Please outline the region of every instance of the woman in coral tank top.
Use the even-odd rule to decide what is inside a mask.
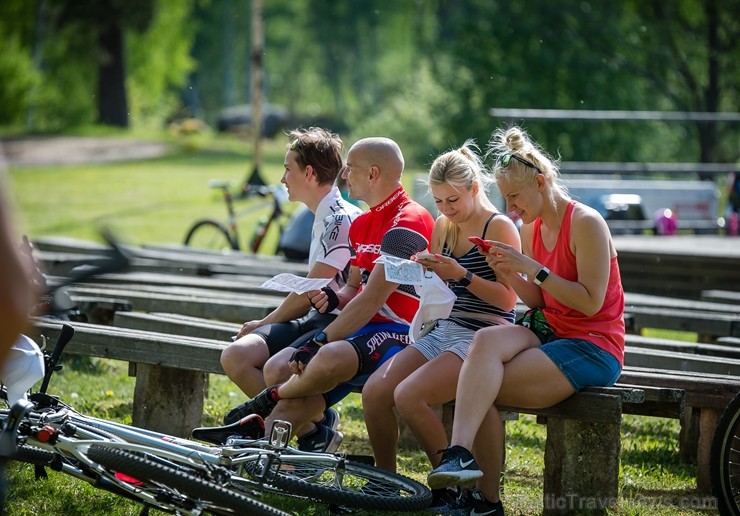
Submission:
[[[451,445],[444,453],[441,463],[427,478],[432,488],[478,482],[478,489],[471,491],[469,505],[487,504],[488,509],[497,506],[503,514],[499,499],[499,481],[503,450],[503,426],[494,404],[534,408],[549,407],[588,386],[611,386],[619,379],[624,358],[624,298],[615,248],[607,224],[597,211],[572,199],[559,181],[557,162],[549,157],[518,127],[494,131],[488,150],[496,159],[493,172],[508,210],[521,219],[522,252],[495,241],[486,259],[498,276],[508,282],[530,309],[517,325],[488,327],[477,331],[461,370],[456,396],[456,406]],[[485,446],[472,446],[479,431],[486,433]]]

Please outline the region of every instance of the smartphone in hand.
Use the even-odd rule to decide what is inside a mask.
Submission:
[[[492,247],[492,245],[488,242],[480,238],[475,236],[470,236],[472,237],[468,237],[468,240],[476,245],[481,248],[486,252],[489,252]]]

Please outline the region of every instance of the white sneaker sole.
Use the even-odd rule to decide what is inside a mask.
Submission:
[[[454,472],[431,472],[427,478],[427,483],[431,489],[438,489],[455,486],[468,487],[474,484],[477,480],[483,476],[483,472],[479,470],[461,470]]]

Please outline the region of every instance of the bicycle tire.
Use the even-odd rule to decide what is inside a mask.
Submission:
[[[738,392],[730,402],[721,415],[713,437],[710,463],[711,481],[713,491],[717,501],[719,513],[723,516],[737,516],[740,512],[740,394]]]
[[[195,474],[154,462],[138,455],[121,449],[110,448],[100,445],[92,445],[86,454],[89,458],[103,466],[116,472],[125,474],[137,479],[153,482],[176,490],[184,494],[191,499],[207,502],[206,511],[218,514],[231,514],[230,510],[239,514],[252,514],[266,516],[291,516],[285,512],[214,483]]]
[[[239,245],[231,236],[229,232],[224,225],[217,221],[208,219],[204,219],[196,222],[187,233],[184,242],[185,246],[205,249],[218,250],[223,250],[228,249],[235,250],[239,250]]]
[[[19,445],[16,453],[9,458],[9,460],[19,462],[42,466],[46,466],[56,470],[61,470],[61,465],[60,456],[54,453],[28,445]]]
[[[416,511],[427,508],[431,505],[432,495],[427,486],[408,477],[372,466],[353,461],[319,456],[310,461],[305,461],[305,454],[301,457],[285,454],[280,457],[272,467],[272,474],[256,480],[263,482],[262,489],[273,492],[280,492],[285,495],[303,497],[351,508],[371,510]],[[264,460],[257,456],[252,466],[257,467],[256,461]]]

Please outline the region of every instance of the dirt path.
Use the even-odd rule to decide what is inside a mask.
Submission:
[[[97,163],[151,158],[161,156],[167,152],[167,145],[156,142],[118,138],[61,136],[46,137],[46,136],[0,139],[0,161],[4,152],[8,166],[33,166],[70,165],[86,163]]]

